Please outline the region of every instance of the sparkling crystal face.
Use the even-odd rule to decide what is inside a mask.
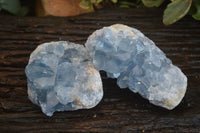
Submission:
[[[107,76],[113,78],[117,78],[117,83],[120,88],[128,88],[134,92],[138,93],[148,100],[154,104],[168,109],[172,109],[178,105],[184,96],[186,91],[187,85],[187,80],[186,76],[182,73],[180,69],[172,64],[171,60],[167,58],[165,54],[155,45],[153,41],[144,36],[141,32],[136,29],[121,24],[117,24],[109,27],[105,27],[101,29],[96,31],[91,35],[89,37],[85,45],[89,53],[93,60],[95,67],[100,70],[107,72]]]
[[[48,116],[52,116],[55,111],[73,110],[82,109],[86,109],[91,108],[95,106],[99,103],[103,96],[102,81],[99,73],[94,67],[86,50],[83,46],[76,44],[63,41],[55,42],[47,43],[39,45],[35,51],[31,55],[27,66],[25,71],[27,76],[28,82],[28,94],[31,101],[41,107],[43,112]]]

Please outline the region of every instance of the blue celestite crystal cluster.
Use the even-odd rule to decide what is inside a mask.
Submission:
[[[39,45],[35,51],[31,55],[27,66],[25,71],[27,76],[28,82],[28,95],[31,101],[41,107],[43,112],[48,116],[52,116],[55,111],[73,110],[82,109],[86,109],[91,108],[95,106],[99,103],[103,96],[102,81],[99,73],[94,67],[89,56],[89,55],[84,46],[64,41],[60,41],[58,42],[54,42],[46,43]]]
[[[105,27],[101,29],[96,31],[91,35],[89,37],[85,45],[88,50],[90,55],[93,60],[94,66],[99,70],[104,70],[107,74],[107,76],[113,78],[117,78],[117,83],[120,88],[128,88],[132,91],[141,95],[152,103],[159,106],[169,109],[172,109],[178,105],[184,96],[186,91],[187,85],[187,80],[186,76],[182,73],[180,69],[172,64],[171,60],[167,58],[165,54],[155,45],[153,41],[144,36],[141,32],[136,29],[120,24],[116,24],[109,27]]]

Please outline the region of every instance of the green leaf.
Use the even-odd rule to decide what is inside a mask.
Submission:
[[[88,11],[89,7],[89,2],[85,0],[82,0],[79,4],[80,7],[84,9],[87,9]]]
[[[13,14],[17,15],[21,8],[21,5],[19,0],[2,0],[0,1],[1,5],[2,9],[3,9]]]
[[[114,3],[117,3],[119,1],[117,0],[110,0]]]
[[[158,7],[165,1],[163,0],[142,0],[143,4],[147,7]]]
[[[193,18],[197,20],[200,20],[200,0],[193,0],[192,4],[188,13],[188,14],[192,15]]]
[[[192,15],[193,18],[197,20],[200,20],[200,5],[196,5],[196,13]]]
[[[79,4],[80,7],[87,10],[91,11],[94,10],[93,5],[90,0],[82,0]]]
[[[174,1],[169,4],[168,5],[164,12],[163,18],[163,22],[166,26],[167,25],[171,24],[177,21],[187,14],[188,10],[189,11],[192,1],[193,0],[176,0]]]
[[[96,3],[98,4],[102,2],[104,0],[97,0]]]

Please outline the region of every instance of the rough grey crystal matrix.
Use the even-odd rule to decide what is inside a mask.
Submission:
[[[95,69],[86,50],[83,46],[76,44],[63,41],[57,42],[45,43],[37,47],[37,49],[31,54],[30,59],[25,71],[27,76],[28,82],[28,95],[31,101],[41,107],[42,111],[48,116],[52,116],[55,111],[73,110],[82,109],[86,109],[91,108],[95,106],[99,103],[103,96],[102,83],[99,72]]]
[[[171,60],[167,58],[163,52],[155,45],[153,41],[144,36],[141,32],[136,29],[120,24],[116,24],[109,27],[105,27],[101,29],[94,32],[88,39],[85,45],[89,52],[94,64],[97,69],[106,71],[108,76],[112,78],[117,78],[117,83],[120,88],[124,88],[129,87],[129,89],[136,93],[138,93],[148,100],[154,104],[168,109],[172,109],[178,105],[184,96],[186,91],[187,85],[187,80],[186,76],[182,73],[180,69],[172,64]]]

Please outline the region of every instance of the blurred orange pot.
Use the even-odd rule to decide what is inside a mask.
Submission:
[[[86,10],[79,7],[79,2],[80,4],[81,0],[38,0],[36,6],[37,4],[36,8],[36,12],[37,16],[44,16],[48,15],[57,16],[73,16],[78,15],[83,13],[92,12],[87,10]]]

